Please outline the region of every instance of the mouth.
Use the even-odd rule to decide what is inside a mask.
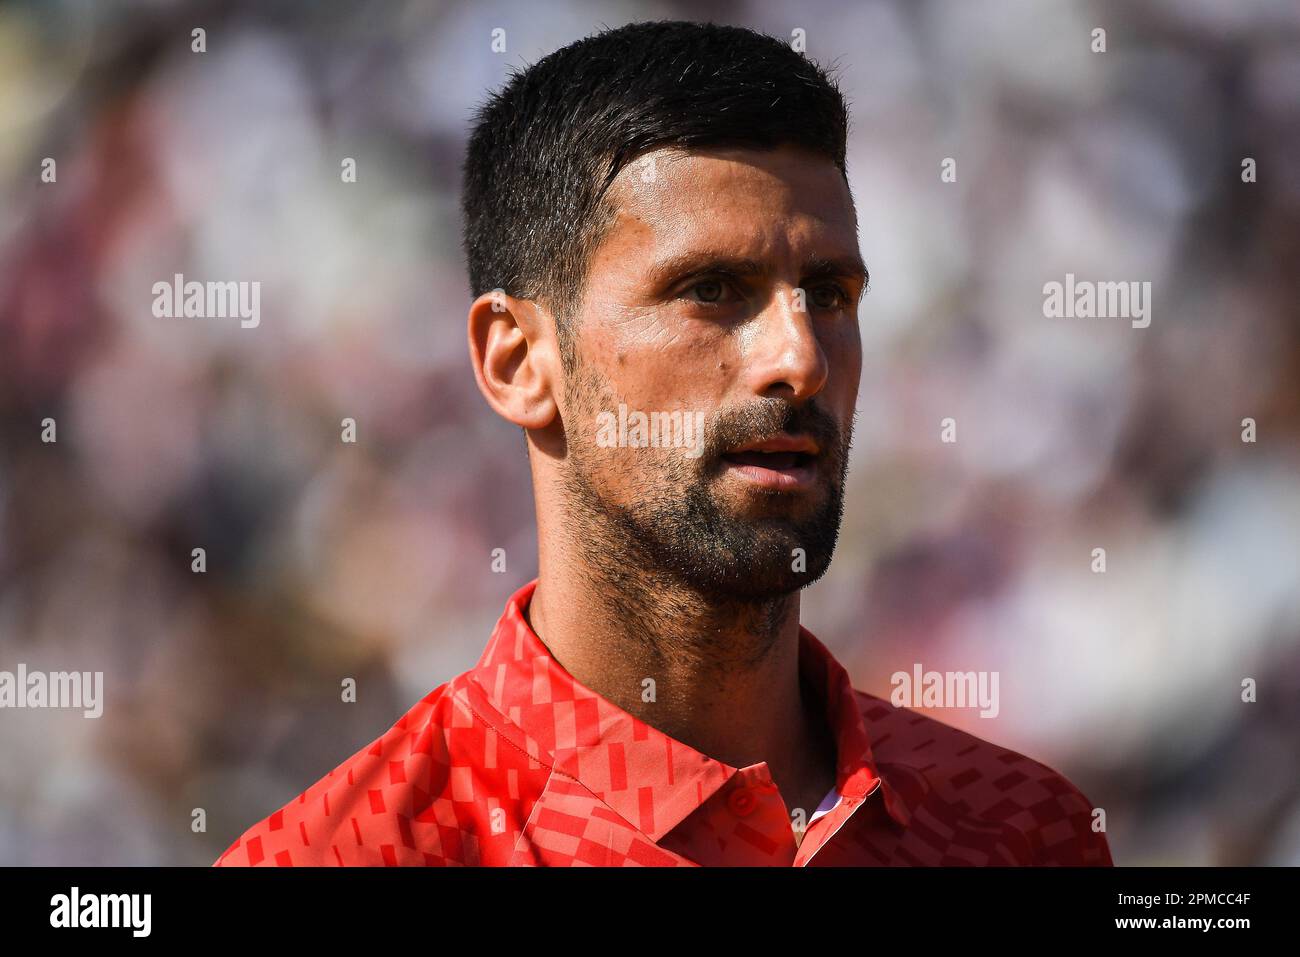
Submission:
[[[776,438],[750,444],[722,454],[721,458],[725,471],[750,484],[767,489],[789,491],[800,490],[811,486],[817,474],[817,462],[821,451],[810,439],[780,436]]]

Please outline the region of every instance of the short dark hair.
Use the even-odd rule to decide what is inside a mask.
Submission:
[[[662,20],[607,29],[550,54],[511,78],[477,110],[464,164],[462,203],[465,251],[473,296],[500,288],[510,296],[544,302],[556,315],[559,344],[567,367],[572,368],[573,344],[569,321],[581,302],[591,253],[598,247],[615,213],[604,194],[619,171],[638,156],[655,148],[729,146],[769,149],[791,143],[828,158],[844,175],[849,108],[830,74],[780,40],[742,27]]]

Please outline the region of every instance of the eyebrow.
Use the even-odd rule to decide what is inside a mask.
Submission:
[[[648,281],[655,288],[687,275],[715,273],[740,277],[764,276],[770,272],[767,265],[755,259],[703,252],[687,252],[654,263],[647,272]],[[869,285],[869,273],[861,256],[856,254],[828,257],[813,256],[803,262],[800,273],[801,281],[832,278],[847,278],[860,282],[859,301]]]

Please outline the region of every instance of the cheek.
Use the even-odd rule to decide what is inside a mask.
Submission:
[[[836,391],[848,391],[850,404],[855,400],[862,368],[862,357],[860,333],[856,323],[846,324],[841,331],[833,334],[822,342],[829,367],[829,379],[836,384]]]
[[[612,389],[630,405],[647,410],[674,410],[689,404],[693,398],[713,396],[717,391],[711,384],[722,380],[735,365],[736,344],[725,330],[716,325],[680,318],[661,317],[657,320],[648,317],[630,321],[618,328],[608,329],[597,346],[602,373]]]

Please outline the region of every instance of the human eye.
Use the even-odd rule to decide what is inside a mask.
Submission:
[[[812,305],[820,309],[845,309],[851,304],[852,298],[844,287],[836,282],[822,282],[808,289],[808,298]]]
[[[693,278],[681,291],[682,296],[694,304],[706,306],[722,306],[734,301],[737,297],[736,290],[728,278],[718,275],[711,275]]]

